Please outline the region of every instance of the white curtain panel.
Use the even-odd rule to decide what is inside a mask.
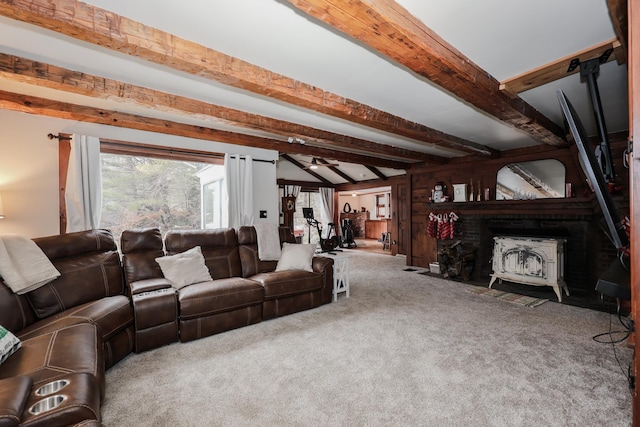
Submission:
[[[98,137],[74,134],[70,144],[71,148],[65,193],[65,198],[67,217],[67,232],[72,232],[98,228],[100,223],[102,200],[101,168],[100,159],[100,142]]]
[[[247,155],[245,156],[225,154],[224,162],[225,170],[226,193],[228,217],[228,226],[237,229],[244,225],[248,226],[253,224],[253,162],[251,156]]]
[[[322,205],[322,217],[324,221],[323,224],[323,229],[328,231],[328,223],[333,222],[334,216],[334,196],[335,190],[332,188],[320,187],[319,192],[321,197]],[[333,231],[337,233],[337,229]],[[330,237],[327,234],[326,238]]]
[[[291,197],[297,198],[301,190],[301,186],[299,185],[285,185],[284,188],[284,196],[293,196]]]

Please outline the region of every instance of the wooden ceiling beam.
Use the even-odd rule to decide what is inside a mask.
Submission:
[[[480,110],[529,134],[537,140],[553,146],[565,146],[564,130],[520,98],[511,98],[499,90],[500,83],[488,73],[444,40],[401,6],[392,0],[351,0],[347,2],[340,0],[287,0],[293,6],[351,37],[404,66],[474,106]]]
[[[629,45],[628,36],[628,0],[607,0],[607,4],[612,22],[617,38],[621,44],[621,48],[615,53],[619,63],[626,63],[627,54]]]
[[[333,185],[330,181],[318,174],[312,170],[310,170],[304,165],[286,153],[283,153],[279,156],[291,163],[305,172],[314,177],[323,183]]]
[[[327,168],[350,183],[354,184],[358,181],[355,180],[347,174],[343,172],[335,166],[327,166]],[[316,158],[319,163],[325,164],[329,164],[329,162],[322,158],[318,158],[319,157]]]
[[[54,3],[47,0],[2,0],[0,4],[0,15],[31,24],[95,45],[135,57],[202,78],[208,79],[280,101],[369,127],[410,138],[423,143],[436,145],[482,156],[498,156],[497,151],[483,145],[462,139],[323,90],[319,88],[270,71],[190,41],[178,37],[100,8],[75,0],[58,0]]]
[[[302,187],[302,192],[308,189],[312,189],[316,190],[322,187],[326,187],[333,188],[336,186],[333,184],[329,185],[325,185],[321,183],[317,182],[305,181],[301,181],[281,179],[277,179],[278,186],[293,185],[298,185]]]
[[[301,138],[313,145],[340,150],[355,150],[371,155],[399,161],[414,161],[435,164],[443,164],[448,159],[441,157],[321,130],[310,127],[246,112],[164,92],[64,68],[12,55],[0,53],[0,77],[6,80],[35,85],[100,99],[115,100],[125,105],[141,106],[191,117],[203,117],[216,123],[222,123],[246,129],[265,131],[286,137],[291,136]]]
[[[389,178],[381,172],[381,171],[376,168],[372,166],[365,165],[366,168],[373,173],[379,178],[385,181]]]
[[[113,126],[198,139],[273,150],[298,154],[327,157],[344,162],[374,164],[378,166],[396,169],[407,169],[410,164],[363,155],[341,152],[331,149],[295,144],[290,144],[285,141],[221,130],[137,115],[107,110],[57,101],[4,91],[0,91],[0,109],[10,110],[51,117]]]
[[[619,57],[623,50],[620,42],[616,39],[612,39],[576,53],[569,55],[557,60],[503,81],[500,83],[500,90],[512,97],[517,97],[519,93],[529,90],[579,72],[581,67],[575,67],[572,71],[568,71],[570,64],[574,59],[578,59],[582,62],[593,59],[598,58],[609,49],[613,49],[606,62],[616,59],[620,62]],[[626,60],[626,54],[623,59]]]

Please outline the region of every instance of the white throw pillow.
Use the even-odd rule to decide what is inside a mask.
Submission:
[[[21,347],[21,341],[12,333],[4,327],[0,326],[0,365],[5,361],[14,353]]]
[[[160,257],[155,259],[160,266],[165,278],[169,280],[175,288],[179,289],[186,286],[193,284],[212,280],[199,245],[184,252],[173,255]]]
[[[302,270],[312,272],[312,260],[316,250],[316,244],[298,244],[284,243],[281,256],[276,268],[276,271],[294,270]]]

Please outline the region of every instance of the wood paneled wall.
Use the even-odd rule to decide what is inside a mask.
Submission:
[[[478,267],[474,273],[474,278],[487,277],[491,270],[485,265],[490,257],[494,233],[486,228],[509,224],[515,228],[524,224],[533,228],[562,229],[564,233],[572,234],[572,244],[568,246],[570,262],[578,266],[590,259],[592,264],[594,257],[603,267],[596,266],[584,275],[574,275],[574,281],[591,281],[607,264],[616,253],[600,229],[598,221],[601,214],[597,202],[589,190],[577,158],[577,151],[574,146],[563,148],[551,148],[542,146],[503,152],[502,157],[492,159],[464,158],[453,164],[413,170],[409,171],[411,218],[411,245],[407,254],[407,264],[427,268],[430,262],[437,261],[437,251],[443,243],[450,244],[456,240],[469,241],[479,246]],[[532,161],[542,159],[556,159],[563,163],[566,169],[566,182],[572,183],[575,197],[562,199],[546,199],[514,201],[494,200],[497,171],[508,163]],[[473,201],[458,203],[429,203],[431,192],[437,182],[443,182],[448,188],[447,194],[453,198],[453,184],[473,183],[477,195],[478,187],[490,189],[491,201]],[[427,228],[429,212],[456,212],[461,218],[455,240],[439,241],[427,235]],[[626,135],[614,135],[611,142],[618,183],[622,186],[622,193],[614,198],[624,214],[628,213],[628,171],[622,164],[622,158],[626,145]]]

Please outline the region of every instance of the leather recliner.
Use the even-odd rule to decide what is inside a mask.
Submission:
[[[132,351],[134,330],[133,315],[129,297],[125,292],[125,284],[120,259],[112,233],[107,230],[90,230],[81,232],[33,239],[61,274],[57,279],[24,295],[16,295],[0,279],[0,323],[22,340],[22,347],[0,366],[0,395],[16,393],[16,400],[9,401],[11,408],[1,408],[0,419],[16,421],[25,426],[40,426],[71,425],[89,422],[99,426],[100,418],[100,402],[104,394],[104,371]],[[42,386],[64,382],[64,392],[57,395],[40,395],[36,393]],[[38,413],[35,409],[41,400],[60,399],[46,411]]]
[[[264,297],[264,289],[259,283],[242,277],[242,269],[235,229],[217,229],[215,230],[171,230],[165,236],[165,247],[168,255],[183,252],[196,246],[200,246],[211,276],[213,280],[184,287],[178,291],[180,340],[184,342],[262,321],[262,304]]]

